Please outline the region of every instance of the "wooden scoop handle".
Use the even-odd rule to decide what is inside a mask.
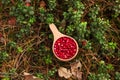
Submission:
[[[61,33],[60,33],[55,25],[52,23],[53,24],[49,24],[49,26],[54,36],[54,41],[63,36],[65,35]]]

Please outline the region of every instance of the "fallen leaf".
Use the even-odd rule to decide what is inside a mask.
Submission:
[[[78,80],[82,80],[82,72],[81,71],[77,71],[77,75],[76,76]]]
[[[29,73],[24,72],[24,78],[25,76],[24,80],[42,80],[44,79],[40,79],[36,77]]]
[[[82,65],[80,61],[77,61],[71,64],[71,71],[72,75],[76,77],[78,80],[82,80],[82,72],[81,71]]]
[[[58,70],[58,75],[61,77],[63,77],[67,79],[71,77],[72,75],[70,71],[70,70],[67,69],[63,67],[60,67]]]

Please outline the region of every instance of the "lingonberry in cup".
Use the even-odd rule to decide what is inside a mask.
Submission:
[[[58,58],[65,59],[69,59],[75,56],[77,51],[77,44],[76,43],[72,38],[68,37],[64,36],[66,37],[61,37],[55,41],[54,45],[53,46],[54,53]]]

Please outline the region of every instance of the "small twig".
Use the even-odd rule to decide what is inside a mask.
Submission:
[[[16,61],[17,61],[16,64],[17,64],[16,69],[20,66],[18,64],[20,63],[21,59],[26,51],[27,51],[27,48],[28,46],[27,45],[25,49],[24,47],[24,52],[22,52],[22,53]],[[35,43],[33,43],[33,44],[28,47],[34,47],[33,46],[37,44]],[[40,41],[39,44],[44,41],[44,39]]]

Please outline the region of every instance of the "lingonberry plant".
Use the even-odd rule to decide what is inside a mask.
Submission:
[[[99,44],[95,46],[101,46],[101,50],[103,51],[103,54],[105,50],[110,50],[108,49],[112,48],[113,51],[116,47],[116,45],[112,42],[108,42],[105,37],[106,33],[106,32],[111,26],[109,20],[105,20],[105,19],[99,17],[99,11],[100,9],[98,5],[93,6],[90,10],[90,14],[89,12],[90,19],[92,22],[90,24],[90,28],[91,36],[93,36],[93,41],[92,39],[93,44],[97,44],[97,43]],[[111,47],[110,45],[110,44],[114,46],[114,48]]]
[[[92,75],[92,73],[88,76],[88,80],[110,80],[110,73],[109,75],[107,71],[109,70],[113,70],[114,69],[112,65],[110,64],[106,65],[104,61],[100,61],[98,65],[99,65],[98,69],[98,73],[96,74],[93,73]]]
[[[45,22],[47,24],[53,23],[54,21],[54,15],[50,13],[49,13],[42,7],[40,8],[39,9],[39,16],[40,14],[39,18],[41,22]]]
[[[54,68],[50,70],[49,70],[47,74],[48,75],[45,75],[41,73],[35,73],[37,74],[35,75],[41,79],[49,80],[49,78],[54,76],[57,71],[57,70],[58,69]]]
[[[43,62],[44,60],[46,64],[52,64],[52,58],[50,54],[48,54],[48,55],[43,57]]]
[[[10,0],[4,1],[6,0],[1,0],[1,3],[5,5],[3,6],[8,5],[9,5],[11,1]]]
[[[8,59],[9,54],[5,51],[0,51],[0,56],[1,54],[0,59],[0,63],[1,63],[7,59]],[[1,66],[1,65],[0,64],[0,66]]]
[[[120,80],[120,73],[118,72],[116,72],[115,75],[115,80]]]
[[[21,24],[22,25],[31,26],[35,21],[34,8],[35,7],[30,6],[26,6],[25,3],[26,2],[24,2],[22,0],[18,1],[18,2],[15,6],[11,7],[10,15],[13,16],[15,16],[17,18],[17,22]]]
[[[56,0],[48,0],[49,9],[51,10],[55,9],[56,5]]]
[[[36,21],[35,17],[34,13],[35,15],[34,8],[33,6],[26,6],[26,3],[24,1],[20,0],[21,1],[18,1],[16,5],[10,8],[10,14],[9,12],[10,16],[14,16],[16,19],[18,24],[22,26],[21,28],[20,26],[20,30],[16,35],[16,37],[21,39],[23,36],[28,35],[31,33],[30,29],[32,28],[30,28],[32,24]]]
[[[116,19],[120,14],[120,1],[119,0],[115,0],[115,4],[116,4],[113,9],[115,12],[113,15]]]
[[[83,23],[85,22],[81,23],[81,20],[80,22],[83,13],[84,7],[84,6],[81,2],[77,0],[78,1],[70,1],[72,2],[68,3],[68,7],[67,5],[68,9],[66,13],[65,11],[63,14],[64,18],[66,21],[67,23],[69,20],[69,24],[66,29],[66,34],[70,35],[74,35],[73,34],[76,29],[77,31],[78,29],[78,35],[80,35],[84,36],[84,33],[87,22]],[[74,3],[71,5],[70,7],[70,3]],[[82,28],[81,25],[84,24],[84,25]],[[79,30],[84,30],[82,32]],[[83,34],[79,34],[80,32]]]

